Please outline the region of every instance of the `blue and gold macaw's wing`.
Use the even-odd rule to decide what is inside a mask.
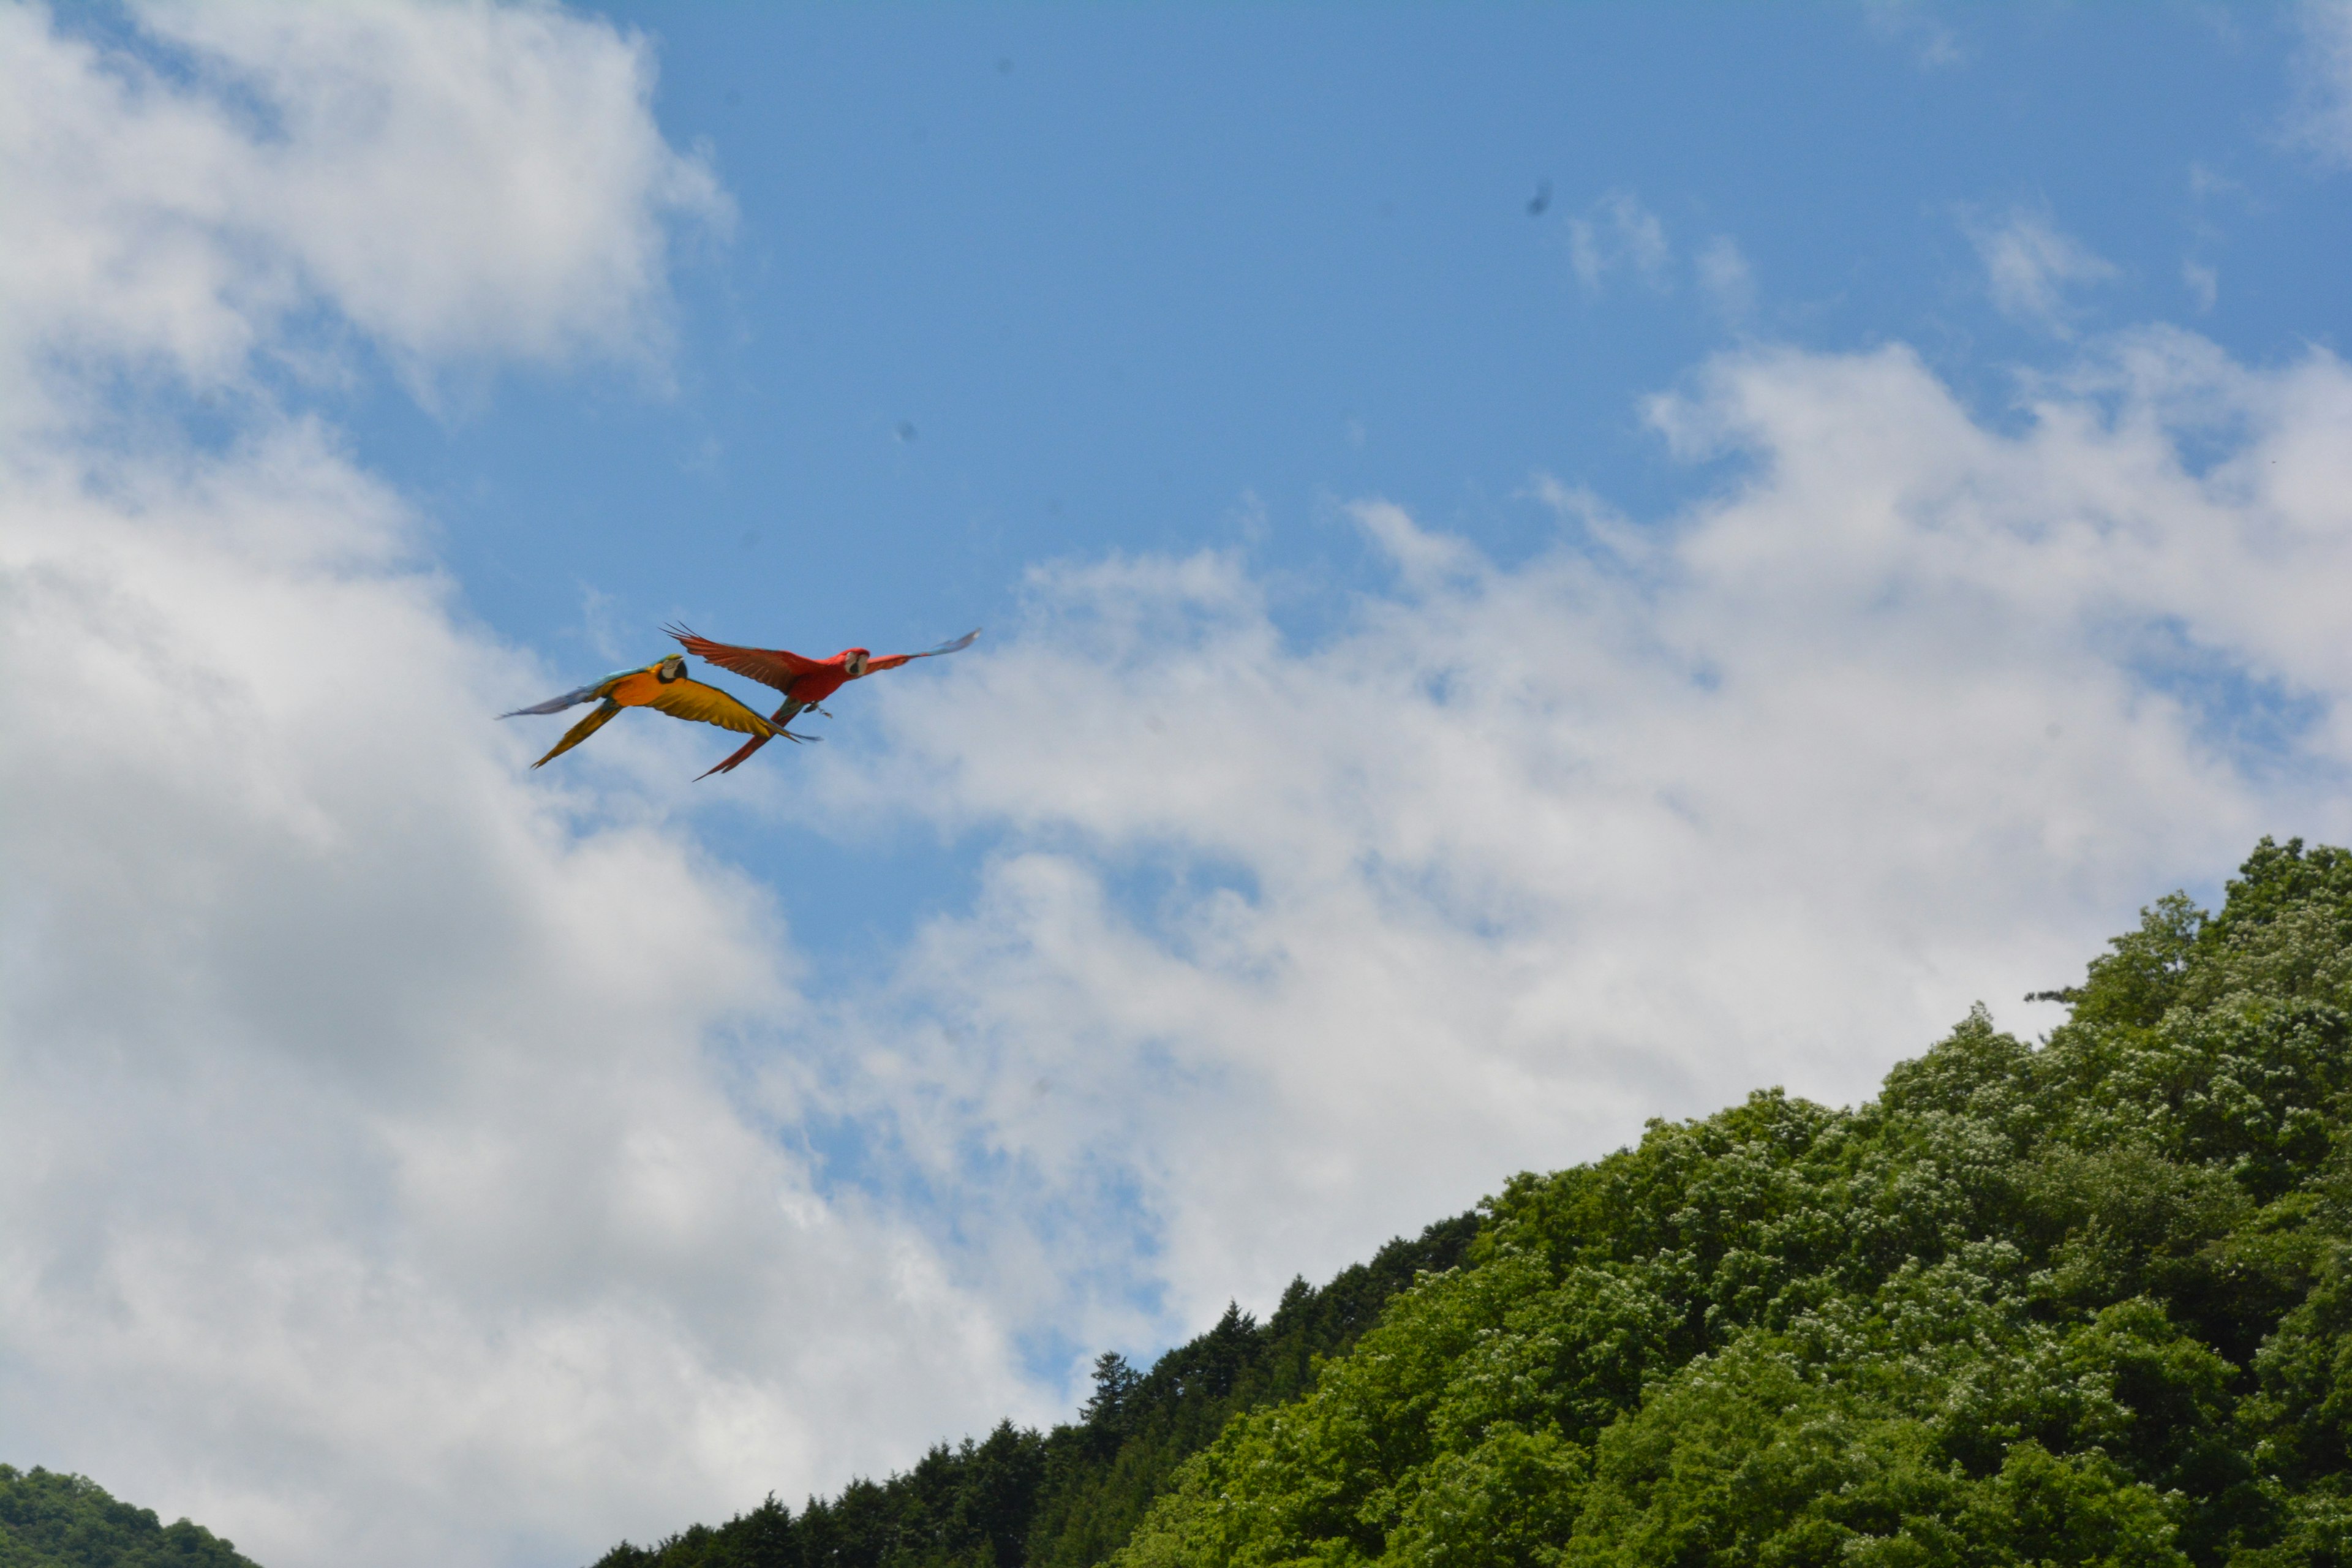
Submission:
[[[531,765],[535,770],[583,741],[622,710],[622,704],[606,700],[594,710],[572,727],[552,749]],[[522,711],[540,711],[553,710],[542,709]]]
[[[778,727],[722,689],[682,677],[665,684],[646,705],[672,716],[712,724],[722,728],[764,739],[778,733]]]
[[[531,706],[522,708],[497,716],[501,719],[525,715],[551,714],[596,699],[606,681],[601,681],[578,689]]]
[[[937,657],[960,651],[971,646],[980,635],[981,628],[975,628],[963,636],[925,652],[888,656],[871,660],[866,668],[868,673],[893,668],[914,659]]]
[[[550,714],[609,695],[612,688],[628,676],[648,672],[658,668],[658,661],[653,666],[609,673],[597,681],[531,706],[519,709],[498,716],[502,719],[515,716]]]

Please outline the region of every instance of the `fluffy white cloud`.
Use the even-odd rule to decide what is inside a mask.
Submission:
[[[2352,4],[2343,0],[2309,0],[2302,8],[2305,47],[2299,62],[2302,98],[2288,125],[2293,137],[2329,163],[2352,167]]]
[[[1609,273],[1629,268],[1650,287],[1662,287],[1671,253],[1661,221],[1633,195],[1619,190],[1598,200],[1583,214],[1568,220],[1570,265],[1580,284],[1589,291],[1599,291]]]
[[[693,736],[624,721],[553,781],[517,782],[537,742],[482,717],[562,683],[468,626],[391,495],[316,425],[277,409],[259,363],[313,370],[340,336],[382,348],[421,382],[467,360],[642,356],[659,339],[667,226],[724,214],[706,171],[661,145],[638,42],[554,10],[341,8],[139,12],[171,69],[68,37],[41,11],[0,9],[0,1445],[223,1528],[268,1563],[545,1563],[908,1458],[920,1440],[1040,1406],[1005,1348],[1024,1330],[1139,1341],[1473,1200],[1508,1171],[1598,1153],[1649,1112],[1706,1111],[1760,1082],[1850,1099],[1967,1008],[2066,979],[2133,902],[2227,863],[2263,829],[2344,837],[2351,655],[2340,637],[2352,379],[2326,355],[2258,374],[2178,333],[2114,342],[2000,422],[1976,417],[1907,353],[1734,354],[1651,410],[1664,441],[1744,476],[1689,512],[1637,525],[1555,483],[1559,546],[1509,568],[1378,501],[1354,514],[1394,577],[1328,640],[1287,639],[1245,557],[1108,559],[1040,570],[1021,626],[872,696],[884,766],[831,746],[725,787],[815,795],[828,820],[930,824],[994,843],[975,902],[929,923],[884,985],[819,993],[762,889],[709,859],[631,781],[692,772]],[[874,1152],[875,1200],[826,1202],[793,1151],[814,1119],[849,1118]],[[1591,270],[1664,277],[1664,228],[1628,197],[1579,219]],[[125,381],[215,395],[243,435],[207,452],[100,395]],[[2021,278],[2065,280],[2031,245]]]
[[[1266,1304],[1295,1268],[1313,1274],[1491,1188],[1507,1168],[1550,1168],[1619,1143],[1644,1113],[1703,1113],[1762,1083],[1847,1101],[1983,999],[2012,1026],[2053,1021],[2021,994],[2071,980],[2134,906],[2181,880],[2219,874],[2266,830],[2343,838],[2352,668],[2337,602],[2352,564],[2352,374],[2328,355],[2255,374],[2191,336],[2160,331],[2116,342],[2036,394],[2011,431],[1977,418],[1909,353],[1732,354],[1651,410],[1664,438],[1690,458],[1743,458],[1745,476],[1717,499],[1645,530],[1557,485],[1561,542],[1510,570],[1381,502],[1354,513],[1396,575],[1328,643],[1288,643],[1242,558],[1117,559],[1039,571],[1024,627],[992,654],[876,693],[897,755],[816,762],[827,812],[912,816],[1005,836],[976,908],[934,922],[844,1057],[891,1064],[866,1103],[945,1177],[1055,1214],[1107,1211],[1106,1184],[1155,1220],[1158,1264],[1195,1321],[1232,1289]],[[2229,455],[2192,466],[2182,447],[2220,434]]]
[[[1969,56],[1957,33],[1922,0],[1864,0],[1863,10],[1871,31],[1882,37],[1911,47],[1916,65],[1924,70],[1949,68],[1965,64]]]
[[[2187,258],[2182,264],[2182,280],[2193,297],[2200,310],[2210,312],[2218,301],[2220,279],[2217,268]]]
[[[10,243],[0,250],[0,353],[16,372],[11,400],[38,395],[43,405],[0,404],[0,417],[55,412],[56,384],[27,385],[25,369],[101,354],[213,388],[243,376],[255,352],[316,354],[316,333],[289,335],[295,317],[320,305],[415,374],[452,361],[563,360],[583,353],[643,358],[659,343],[667,218],[725,222],[730,209],[708,168],[666,145],[647,111],[653,71],[641,42],[548,8],[373,4],[314,7],[232,3],[142,11],[149,50],[138,55],[66,36],[38,6],[0,8],[0,205],[9,213]]]
[[[803,1163],[744,1115],[728,1053],[801,1005],[771,900],[635,803],[632,770],[690,771],[661,727],[615,724],[559,792],[520,769],[539,743],[487,716],[560,683],[469,628],[411,542],[415,520],[318,425],[274,407],[262,359],[308,352],[321,314],[425,373],[454,358],[641,354],[662,309],[665,219],[716,210],[708,175],[661,145],[639,42],[551,9],[362,7],[141,12],[140,54],[71,38],[40,10],[0,7],[0,1447],[10,1459],[86,1470],[139,1502],[202,1519],[271,1565],[581,1562],[612,1542],[901,1459],[943,1424],[983,1421],[1021,1401],[996,1318],[952,1288],[924,1243],[886,1216],[846,1215],[814,1195]],[[112,397],[125,382],[233,409],[240,436],[211,452]]]
[[[1754,312],[1757,290],[1752,268],[1739,246],[1728,237],[1717,235],[1701,247],[1694,260],[1701,290],[1727,322],[1742,323]]]
[[[1992,302],[2004,316],[2042,327],[2063,338],[2071,336],[2066,289],[2075,285],[2096,282],[2116,276],[2116,267],[2056,228],[2045,216],[2016,209],[1997,221],[1973,224],[1969,233],[1985,268]]]

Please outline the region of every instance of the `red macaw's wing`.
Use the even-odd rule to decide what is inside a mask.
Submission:
[[[914,659],[941,656],[960,651],[971,646],[980,634],[981,628],[975,628],[961,637],[924,652],[887,656],[870,660],[866,668],[867,674],[896,668]]]
[[[665,685],[644,704],[672,716],[703,722],[764,739],[778,732],[777,726],[722,689],[682,677]]]
[[[784,650],[761,649],[715,643],[678,626],[663,628],[691,654],[719,667],[785,691],[793,680],[827,668],[818,661]]]

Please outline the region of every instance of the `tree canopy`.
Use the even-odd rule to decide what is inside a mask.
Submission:
[[[1638,1145],[1572,1170],[1516,1177],[1475,1215],[1447,1222],[1317,1292],[1299,1283],[1265,1326],[1236,1311],[1141,1374],[1107,1355],[1081,1419],[1044,1435],[1006,1426],[793,1514],[779,1504],[646,1548],[616,1547],[599,1568],[1629,1568],[1638,1565],[2095,1564],[2111,1568],[2352,1565],[2352,854],[2263,840],[2211,914],[2179,894],[2159,900],[2065,992],[2070,1018],[2038,1046],[1998,1031],[1981,1007],[1857,1109],[1827,1109],[1769,1089],[1704,1121],[1652,1123]]]
[[[184,1519],[166,1527],[153,1511],[118,1501],[92,1481],[79,1476],[0,1465],[0,1568],[256,1568],[228,1542]]]
[[[1478,1220],[1467,1214],[1429,1226],[1418,1239],[1392,1241],[1368,1264],[1351,1267],[1319,1289],[1296,1279],[1266,1323],[1231,1306],[1214,1327],[1139,1373],[1114,1352],[1097,1358],[1092,1394],[1076,1420],[1043,1434],[1002,1424],[984,1440],[934,1447],[911,1470],[881,1482],[856,1481],[831,1500],[812,1500],[797,1517],[773,1498],[719,1527],[694,1526],[647,1549],[624,1543],[601,1558],[595,1568],[1092,1568],[1123,1543],[1180,1463],[1213,1440],[1236,1411],[1297,1398],[1311,1384],[1319,1358],[1339,1353],[1377,1319],[1385,1303],[1423,1274],[1453,1268],[1464,1258]]]

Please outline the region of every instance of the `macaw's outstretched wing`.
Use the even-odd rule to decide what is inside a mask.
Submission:
[[[822,740],[822,737],[803,735],[788,729],[790,721],[811,704],[789,699],[771,717],[774,734],[795,742]],[[755,737],[698,778],[697,782],[713,773],[730,772],[752,755],[772,737],[763,735]]]
[[[551,714],[595,699],[603,688],[612,678],[608,677],[604,680],[581,688],[537,704],[498,715],[500,719],[522,715]]]
[[[817,661],[785,650],[755,648],[716,643],[681,626],[674,626],[663,628],[693,655],[720,668],[782,690],[794,679],[828,668]]]
[[[981,628],[975,628],[961,637],[925,652],[887,656],[871,660],[866,667],[868,674],[895,668],[915,659],[941,656],[960,651],[971,646],[980,634]]]
[[[764,739],[778,732],[777,726],[724,690],[687,678],[667,682],[646,705],[675,717],[709,723],[729,730]]]
[[[591,713],[571,728],[552,749],[531,765],[534,770],[583,742],[622,710],[622,705],[608,699]],[[536,710],[526,710],[521,711],[552,711],[556,710],[543,708]]]

